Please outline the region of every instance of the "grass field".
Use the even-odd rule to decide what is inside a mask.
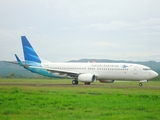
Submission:
[[[102,83],[96,82],[90,85],[84,85],[82,82],[78,85],[71,85],[71,80],[66,80],[48,79],[44,80],[32,79],[0,79],[0,120],[105,120],[103,119],[114,120],[160,120],[160,81],[153,81],[146,83],[144,83],[142,87],[138,87],[138,82],[119,82],[106,84]]]

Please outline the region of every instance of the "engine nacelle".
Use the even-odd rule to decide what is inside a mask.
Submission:
[[[80,74],[78,77],[78,81],[85,82],[94,82],[96,80],[96,76],[92,74]]]
[[[98,80],[102,83],[113,83],[115,81],[113,80]]]

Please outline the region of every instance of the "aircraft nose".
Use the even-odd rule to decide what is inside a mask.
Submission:
[[[153,78],[157,77],[158,75],[158,73],[154,71],[152,73]]]

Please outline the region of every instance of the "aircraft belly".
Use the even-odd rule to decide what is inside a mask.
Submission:
[[[97,79],[106,79],[119,80],[124,80],[131,79],[132,78],[131,74],[124,72],[107,72],[103,73],[99,73]]]

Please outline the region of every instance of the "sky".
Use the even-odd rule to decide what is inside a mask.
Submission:
[[[26,36],[40,57],[47,60],[55,62],[60,62],[72,60],[76,60],[84,58],[95,59],[129,60],[136,61],[147,61],[152,60],[160,62],[160,6],[160,0],[0,0],[0,60],[14,61],[15,59],[14,55],[15,53],[23,60],[24,60],[21,42],[21,36]]]

